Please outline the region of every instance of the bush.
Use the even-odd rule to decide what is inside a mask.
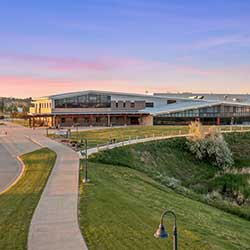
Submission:
[[[213,165],[223,169],[230,167],[234,164],[232,154],[229,148],[220,131],[214,127],[211,128],[207,134],[205,134],[201,125],[200,122],[192,122],[189,128],[190,132],[190,136],[188,142],[188,147],[192,154],[194,154],[197,159],[202,160],[207,160]]]

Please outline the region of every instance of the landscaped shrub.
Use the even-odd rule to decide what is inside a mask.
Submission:
[[[214,127],[211,128],[208,133],[204,133],[203,127],[200,122],[192,122],[189,127],[190,129],[190,136],[188,142],[188,146],[190,151],[194,154],[197,159],[202,160],[207,160],[212,164],[222,169],[230,167],[234,164],[233,157],[228,145],[220,131]]]

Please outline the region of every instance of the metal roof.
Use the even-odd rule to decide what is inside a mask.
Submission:
[[[67,98],[71,97],[76,96],[87,94],[103,94],[108,95],[121,96],[136,97],[140,98],[144,97],[148,99],[165,99],[163,100],[171,99],[175,100],[175,99],[179,100],[192,101],[192,100],[188,98],[178,97],[171,97],[157,96],[149,94],[141,94],[133,93],[115,92],[110,91],[94,90],[87,90],[83,91],[73,92],[58,94],[41,97],[33,98],[33,100],[52,99],[56,99]],[[202,102],[205,100],[196,100]]]
[[[195,101],[191,102],[181,102],[172,104],[168,104],[168,105],[151,108],[147,108],[143,110],[146,112],[148,112],[153,115],[158,115],[172,113],[180,112],[193,109],[197,109],[201,108],[210,107],[216,106],[224,104],[224,105],[237,106],[246,106],[250,108],[250,104],[243,103],[227,102],[222,102],[208,101],[200,102]]]

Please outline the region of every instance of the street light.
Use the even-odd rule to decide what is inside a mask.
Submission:
[[[76,128],[76,138],[77,144],[79,139],[79,134],[78,133],[80,124],[79,123],[75,123],[74,125]]]
[[[173,248],[174,250],[178,250],[177,232],[176,214],[172,211],[170,210],[165,210],[161,216],[159,228],[157,230],[154,235],[157,238],[167,238],[169,237],[169,233],[165,230],[165,225],[164,227],[163,220],[165,215],[170,214],[174,216],[174,220],[173,235]]]
[[[88,178],[88,143],[87,139],[81,139],[81,141],[78,145],[78,146],[80,149],[80,153],[82,157],[85,156],[85,172],[83,181],[84,183],[88,183],[90,180]],[[84,145],[84,150],[83,148]]]

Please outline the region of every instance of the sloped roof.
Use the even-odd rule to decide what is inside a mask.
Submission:
[[[148,112],[153,115],[157,115],[173,113],[180,112],[193,109],[197,109],[202,108],[215,106],[225,104],[223,105],[240,106],[245,106],[250,107],[250,104],[242,103],[229,102],[211,101],[206,101],[202,102],[198,101],[195,101],[191,102],[181,102],[158,107],[151,108],[147,108],[142,111]]]
[[[188,98],[178,97],[174,97],[156,96],[148,94],[147,94],[127,93],[123,92],[101,91],[103,90],[84,90],[86,91],[81,91],[65,93],[58,94],[41,97],[35,98],[33,98],[33,100],[48,99],[56,99],[67,98],[71,97],[76,96],[87,94],[99,94],[112,95],[119,96],[138,97],[144,97],[148,99],[165,99],[163,100],[171,99],[176,100],[174,99],[188,101],[192,101],[192,100]],[[196,100],[199,101],[203,102],[203,100]]]

